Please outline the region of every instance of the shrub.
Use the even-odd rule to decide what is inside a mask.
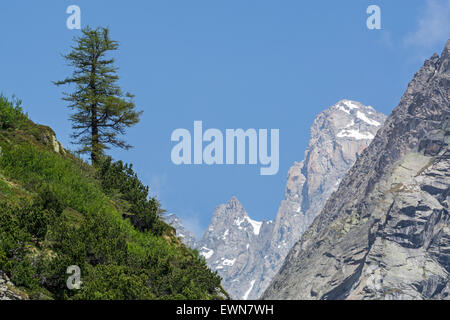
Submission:
[[[89,266],[88,276],[83,279],[87,282],[78,293],[74,297],[74,299],[114,300],[130,300],[155,299],[155,297],[148,285],[148,277],[145,272],[139,273],[133,273],[129,267],[113,265],[99,265],[93,268]]]
[[[161,208],[160,204],[156,198],[152,197],[149,198],[149,190],[148,186],[144,186],[133,170],[131,165],[125,164],[121,161],[113,162],[110,157],[106,157],[101,162],[99,169],[99,176],[103,190],[112,197],[122,204],[122,209],[125,209],[124,218],[128,217],[134,226],[141,231],[150,231],[154,234],[161,235],[167,228],[164,222],[161,221],[160,216],[164,211]]]
[[[30,289],[36,289],[39,284],[36,269],[32,265],[29,259],[25,258],[25,259],[16,263],[13,268],[11,272],[11,281],[17,286],[22,286],[26,287]]]
[[[21,105],[21,100],[13,97],[11,102],[7,98],[0,94],[0,128],[5,129],[13,127],[20,127],[28,118],[23,112]]]

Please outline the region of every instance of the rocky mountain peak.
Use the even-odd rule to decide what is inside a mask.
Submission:
[[[226,204],[226,208],[225,212],[239,215],[247,215],[247,214],[243,208],[242,204],[241,203],[236,196],[234,196],[230,198]],[[217,213],[221,213],[224,211],[218,210],[216,210]]]
[[[333,138],[340,139],[369,140],[373,139],[374,135],[385,119],[385,116],[375,111],[373,107],[364,105],[359,102],[350,100],[342,100],[321,113],[315,120],[311,129],[311,142],[314,143],[316,138],[321,136],[319,133],[328,135]]]
[[[298,203],[297,208],[293,211],[306,213],[310,208],[317,211],[332,192],[336,190],[343,176],[359,155],[370,143],[385,120],[386,116],[376,111],[373,107],[364,105],[358,102],[350,100],[342,100],[322,112],[315,118],[310,131],[311,136],[309,144],[305,154],[305,160],[299,163],[295,163],[289,171],[286,189],[286,199]]]
[[[261,246],[263,243],[267,243],[267,239],[271,234],[273,222],[262,222],[251,219],[240,202],[236,197],[232,197],[226,204],[219,205],[214,211],[213,217],[209,226],[202,238],[197,247],[201,255],[203,255],[211,269],[218,272],[223,279],[223,284],[227,291],[233,298],[246,299],[248,298],[250,291],[241,284],[240,277],[249,275],[250,269],[263,268],[257,265],[261,258],[260,255],[262,251]]]
[[[246,237],[257,236],[259,233],[261,228],[262,222],[256,221],[250,218],[237,197],[233,196],[226,204],[219,205],[214,211],[213,217],[209,227],[202,238],[202,242],[204,242],[208,239],[217,237],[217,231],[224,231],[223,235],[220,237],[224,242],[230,233],[235,234],[246,234]]]
[[[445,47],[441,55],[440,62],[440,67],[439,72],[448,74],[450,71],[450,38],[447,42]]]

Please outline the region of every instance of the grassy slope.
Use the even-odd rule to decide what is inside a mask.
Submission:
[[[196,252],[187,248],[176,238],[174,229],[159,221],[163,231],[157,232],[148,231],[142,232],[135,228],[129,219],[123,219],[123,208],[131,207],[118,195],[112,196],[102,188],[102,183],[96,170],[60,147],[59,153],[55,151],[54,133],[50,128],[35,124],[22,115],[21,110],[0,96],[0,269],[6,272],[14,283],[32,298],[69,299],[214,299],[226,295],[220,285],[220,278],[208,269],[204,260]],[[67,277],[66,270],[69,265],[77,265],[81,268],[83,284],[81,290],[68,290],[66,284]]]

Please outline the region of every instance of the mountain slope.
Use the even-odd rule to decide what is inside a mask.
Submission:
[[[6,282],[8,293],[4,298],[11,298],[13,290],[35,299],[219,299],[227,295],[220,287],[220,277],[210,271],[197,253],[185,247],[175,235],[174,229],[165,224],[159,217],[160,210],[158,201],[148,197],[148,189],[140,182],[130,166],[105,158],[97,169],[92,167],[63,149],[50,128],[34,124],[22,112],[19,106],[0,96],[0,274],[4,280],[9,278],[16,288]],[[80,290],[70,290],[67,286],[67,268],[73,265],[80,266],[82,285]]]
[[[399,104],[378,132],[372,143],[363,152],[308,230],[290,252],[279,272],[263,295],[264,299],[437,299],[448,298],[449,291],[450,253],[449,189],[450,183],[450,154],[448,146],[450,141],[450,41],[448,41],[441,57],[435,55],[427,61],[410,83]]]

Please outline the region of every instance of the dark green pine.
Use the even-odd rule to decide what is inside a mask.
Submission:
[[[124,94],[117,83],[119,79],[113,58],[108,58],[108,53],[118,49],[118,42],[110,39],[108,28],[102,28],[92,29],[87,27],[82,30],[82,36],[74,38],[75,43],[70,53],[64,56],[69,65],[74,69],[72,75],[64,80],[55,82],[58,86],[68,84],[74,85],[74,92],[64,94],[63,100],[70,102],[69,106],[74,112],[70,117],[74,133],[72,134],[73,142],[81,146],[78,152],[89,153],[93,164],[97,164],[100,156],[104,154],[104,150],[110,146],[129,149],[130,145],[119,137],[125,133],[125,129],[137,123],[143,111],[136,111],[133,96],[129,93]]]

